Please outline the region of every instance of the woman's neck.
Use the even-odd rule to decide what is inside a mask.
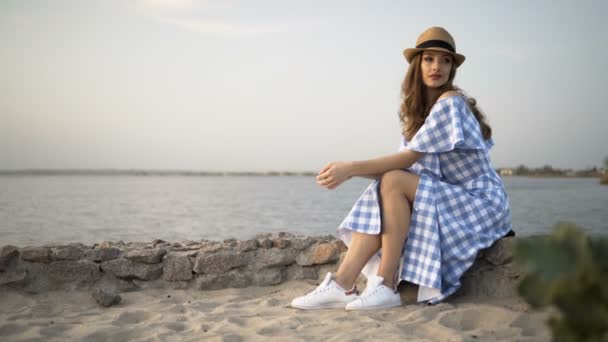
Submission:
[[[425,93],[426,97],[425,99],[427,104],[432,104],[437,97],[441,95],[441,88],[432,88],[426,87],[426,89]]]

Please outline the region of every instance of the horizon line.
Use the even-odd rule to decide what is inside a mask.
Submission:
[[[77,174],[97,175],[101,174],[106,175],[122,175],[126,174],[133,175],[188,175],[196,176],[200,175],[207,176],[242,175],[306,175],[316,175],[318,172],[308,171],[219,171],[192,170],[176,169],[127,169],[105,168],[94,169],[82,168],[41,169],[0,169],[0,175],[43,175],[47,174],[62,175],[79,175]]]
[[[166,169],[116,168],[25,168],[21,169],[0,169],[0,175],[47,174],[134,174],[138,175],[153,174],[166,175],[170,174],[181,175],[276,175],[317,175],[318,171],[302,170],[298,171],[276,170],[257,171],[211,170]],[[602,167],[595,166],[591,168],[574,169],[568,168],[564,169],[551,167],[557,171],[587,171],[594,168],[602,170]],[[505,169],[510,169],[514,170],[523,165],[525,167],[532,170],[537,169],[541,169],[547,165],[536,168],[521,164],[514,167],[498,167],[494,170],[499,171]]]

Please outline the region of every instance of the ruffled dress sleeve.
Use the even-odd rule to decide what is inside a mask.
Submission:
[[[488,150],[492,147],[493,141],[489,138],[486,142],[482,136],[480,126],[477,120],[462,96],[453,96],[436,101],[424,123],[405,148],[416,151],[426,153],[438,153],[447,152],[456,149],[484,149]]]

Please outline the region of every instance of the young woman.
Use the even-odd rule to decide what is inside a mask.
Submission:
[[[432,27],[421,34],[414,48],[408,48],[403,52],[410,65],[402,86],[403,98],[400,113],[403,136],[399,152],[371,160],[329,163],[317,175],[317,184],[332,190],[355,175],[376,179],[363,193],[338,229],[338,235],[350,248],[335,274],[328,273],[323,282],[313,291],[292,301],[292,307],[303,309],[343,308],[347,310],[388,308],[402,305],[396,287],[403,280],[419,285],[418,300],[434,304],[454,293],[460,286],[460,277],[473,263],[477,253],[508,233],[511,228],[511,216],[504,185],[491,164],[489,151],[493,144],[490,127],[477,107],[474,99],[465,97],[453,83],[457,68],[464,62],[465,57],[456,52],[453,37],[444,28]],[[361,271],[367,278],[366,288],[359,296],[353,284]]]

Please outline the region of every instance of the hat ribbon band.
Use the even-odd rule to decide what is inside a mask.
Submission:
[[[455,51],[454,47],[450,44],[442,40],[428,40],[416,46],[416,48],[421,49],[433,47],[438,47],[446,49],[454,53],[455,53]]]

